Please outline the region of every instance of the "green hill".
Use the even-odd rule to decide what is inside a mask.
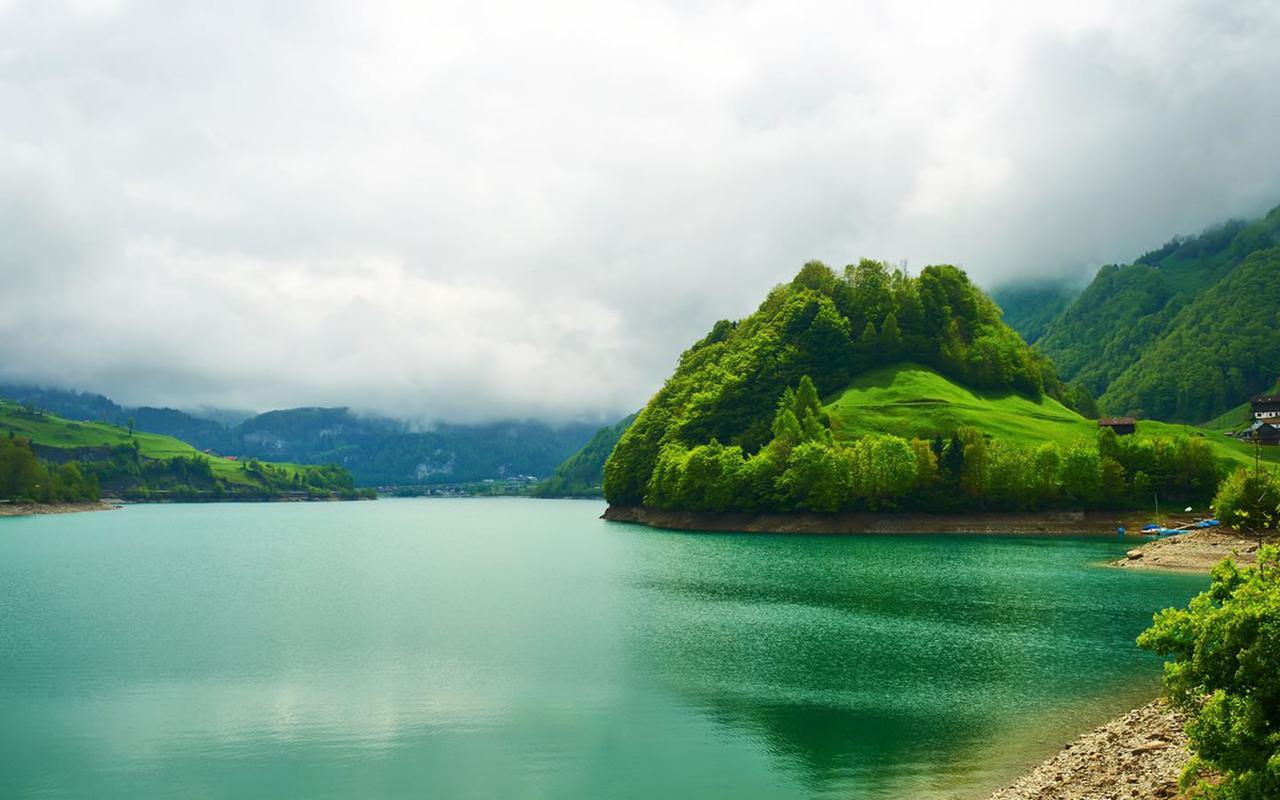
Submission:
[[[173,437],[137,431],[105,423],[70,421],[45,411],[0,399],[0,435],[29,442],[30,448],[42,461],[57,464],[76,462],[80,470],[97,477],[103,489],[130,496],[146,497],[154,493],[187,497],[226,496],[265,497],[292,494],[319,496],[349,496],[354,494],[351,476],[340,467],[232,460],[205,453]]]
[[[832,431],[838,440],[847,441],[867,434],[888,433],[908,438],[948,435],[964,425],[973,426],[992,436],[1020,444],[1032,445],[1049,440],[1066,445],[1081,437],[1093,438],[1097,431],[1096,423],[1063,406],[1059,401],[1047,396],[1031,397],[1008,391],[977,391],[968,389],[927,368],[912,364],[899,364],[876,369],[859,376],[843,391],[824,407],[830,417]]]
[[[672,377],[639,414],[605,464],[605,495],[612,504],[642,504],[663,447],[672,444],[690,447],[713,441],[737,446],[752,454],[773,439],[772,423],[780,395],[806,375],[827,394],[844,387],[857,375],[875,367],[905,360],[923,364],[964,384],[981,389],[1015,391],[1034,398],[1046,393],[1064,399],[1065,391],[1050,366],[1001,321],[1001,310],[958,269],[949,265],[928,266],[915,278],[878,262],[864,260],[838,274],[819,262],[807,263],[790,283],[774,287],[757,311],[739,322],[718,321],[709,334],[683,354]]]
[[[1027,448],[1049,441],[1065,447],[1082,440],[1091,442],[1099,435],[1096,421],[1085,418],[1049,396],[1033,398],[1011,392],[974,391],[966,388],[929,369],[913,364],[898,364],[870,371],[860,376],[824,405],[834,437],[845,443],[863,436],[888,433],[908,439],[947,436],[963,426],[974,427],[996,440]],[[1137,439],[1201,434],[1224,464],[1245,465],[1252,464],[1252,448],[1248,444],[1223,436],[1221,431],[1239,428],[1202,429],[1150,420],[1139,420],[1136,435]],[[1267,461],[1280,463],[1280,451],[1266,450],[1264,456]]]

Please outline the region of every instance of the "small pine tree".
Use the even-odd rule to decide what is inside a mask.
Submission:
[[[902,349],[902,336],[895,313],[891,311],[883,321],[878,340],[882,357],[887,360],[894,360],[900,356]]]

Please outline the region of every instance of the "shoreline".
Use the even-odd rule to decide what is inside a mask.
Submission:
[[[608,506],[601,518],[610,521],[643,525],[661,529],[708,532],[766,533],[842,535],[859,534],[1021,534],[1044,535],[1116,535],[1118,528],[1124,527],[1129,535],[1136,535],[1141,526],[1150,520],[1142,512],[1070,511],[1046,512],[993,512],[948,514],[905,512],[844,512],[827,514],[811,512],[773,513],[676,511],[634,506]]]
[[[53,503],[49,504],[27,503],[0,503],[0,517],[13,517],[117,510],[122,506],[117,502],[99,501],[76,503]]]
[[[1208,574],[1222,559],[1230,559],[1240,568],[1256,565],[1259,540],[1246,538],[1237,533],[1220,529],[1204,529],[1154,540],[1128,551],[1125,558],[1110,562],[1111,566],[1134,570],[1158,570]]]
[[[1184,730],[1185,716],[1157,699],[1121,715],[1075,738],[1010,784],[992,793],[988,800],[1085,800],[1089,798],[1174,798],[1178,795],[1177,780],[1190,755]]]

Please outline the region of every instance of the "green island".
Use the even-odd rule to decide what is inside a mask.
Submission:
[[[68,503],[95,501],[103,497],[137,500],[185,501],[373,498],[372,489],[358,489],[348,471],[337,465],[306,465],[234,458],[203,452],[176,438],[99,422],[74,422],[35,408],[0,399],[0,498],[11,502]]]

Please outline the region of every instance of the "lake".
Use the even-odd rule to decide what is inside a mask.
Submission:
[[[677,533],[599,521],[600,502],[509,499],[415,499],[366,503],[141,505],[114,512],[0,519],[0,796],[7,797],[851,798],[980,798],[1087,727],[1153,696],[1160,662],[1132,645],[1158,607],[1183,603],[1209,583],[1206,577],[1124,571],[1097,566],[1134,545],[1112,539],[930,536],[832,537]]]

